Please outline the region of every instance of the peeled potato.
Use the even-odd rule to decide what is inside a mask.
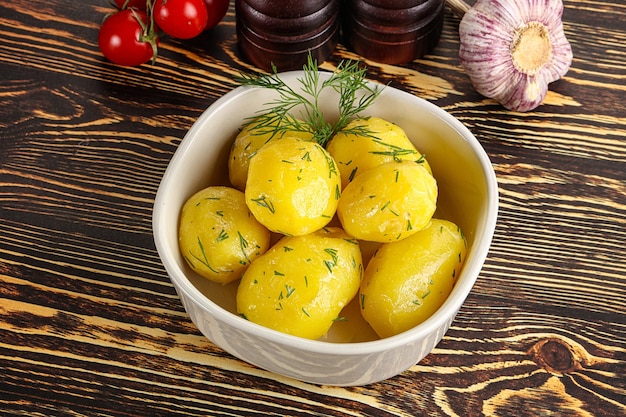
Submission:
[[[281,332],[310,339],[316,339],[325,335],[342,310],[356,295],[363,272],[363,268],[358,243],[339,228],[324,228],[311,234],[300,236],[285,237],[252,263],[243,276],[238,288],[237,297],[237,312],[250,321]]]
[[[262,147],[267,143],[272,140],[288,136],[300,138],[306,140],[312,140],[313,134],[309,132],[290,130],[277,132],[272,129],[279,124],[279,120],[276,118],[266,125],[259,118],[245,126],[236,137],[231,148],[228,164],[230,182],[235,188],[244,191],[248,174],[249,161],[258,151]],[[288,116],[288,121],[294,119]]]
[[[352,236],[358,239],[379,242],[389,242],[403,239],[415,233],[427,225],[435,211],[438,190],[436,181],[423,165],[412,161],[402,161],[398,162],[388,162],[369,169],[353,179],[343,191],[337,209],[337,214],[343,228]]]
[[[230,187],[212,186],[200,191],[187,200],[183,206],[180,217],[179,234],[179,247],[184,258],[190,267],[200,275],[214,282],[223,284],[239,279],[252,260],[266,251],[270,244],[270,232],[252,216],[246,204],[243,192]]]
[[[342,178],[342,189],[358,175],[368,169],[387,162],[403,160],[419,161],[431,173],[430,167],[424,156],[419,152],[401,127],[384,119],[372,117],[354,119],[341,131],[333,136],[326,148],[336,162]]]
[[[421,323],[431,316],[443,303],[449,295],[458,276],[466,255],[466,242],[461,231],[453,222],[433,218],[430,225],[412,236],[401,241],[383,244],[368,263],[360,289],[361,314],[381,338],[389,337],[407,330]]]
[[[340,194],[340,176],[332,157],[317,143],[290,137],[285,137],[269,143],[260,149],[250,161],[247,185],[245,191],[246,203],[258,221],[274,232],[289,235],[301,235],[313,232],[327,225],[335,214]]]

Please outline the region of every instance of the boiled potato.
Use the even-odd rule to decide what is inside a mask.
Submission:
[[[337,209],[337,214],[343,228],[352,236],[358,239],[379,242],[389,242],[403,239],[415,233],[427,225],[435,211],[438,191],[436,181],[422,164],[407,160],[398,162],[388,162],[365,171],[351,181],[343,191]]]
[[[257,118],[250,123],[244,126],[233,142],[228,160],[229,180],[235,188],[244,191],[248,174],[249,161],[258,151],[263,146],[270,141],[279,138],[287,136],[296,137],[306,140],[312,140],[313,136],[312,132],[289,130],[277,132],[273,130],[275,126],[279,125],[279,119],[270,117],[269,120]],[[287,115],[287,123],[293,122],[294,118]],[[304,122],[298,121],[301,125],[306,126]]]
[[[223,284],[239,279],[252,260],[266,251],[270,244],[270,232],[253,217],[246,204],[243,192],[230,187],[212,186],[198,192],[186,201],[181,211],[179,229],[179,247],[184,258],[190,267],[200,275],[214,282]]]
[[[380,337],[389,337],[407,330],[421,323],[431,316],[443,303],[449,295],[458,276],[466,254],[466,242],[461,231],[454,223],[445,220],[433,219],[427,227],[410,237],[400,241],[383,244],[368,264],[360,288],[360,298],[362,315]]]
[[[319,339],[323,341],[345,343],[358,343],[379,340],[380,338],[362,316],[359,298],[355,296],[340,313],[338,318],[333,323],[326,335]]]
[[[342,310],[357,293],[362,276],[363,268],[358,243],[339,228],[323,228],[311,234],[299,236],[284,237],[265,253],[254,261],[243,275],[237,291],[237,312],[250,321],[281,332],[310,339],[316,339],[325,335]]]
[[[258,151],[255,157],[250,160],[248,178],[245,191],[246,203],[255,217],[271,231],[287,235],[301,235],[310,233],[327,225],[335,214],[340,194],[340,176],[332,157],[316,142],[306,141],[291,137],[284,137],[267,144]]]
[[[341,131],[333,136],[326,148],[336,162],[341,175],[343,188],[358,175],[368,169],[386,162],[404,160],[419,161],[431,173],[430,167],[424,156],[419,152],[401,127],[386,120],[376,117],[354,119]]]

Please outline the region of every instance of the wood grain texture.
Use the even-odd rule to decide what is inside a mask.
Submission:
[[[188,318],[158,258],[151,235],[152,202],[162,174],[186,130],[210,103],[236,86],[232,75],[253,69],[237,51],[232,5],[224,22],[195,41],[163,41],[157,65],[123,69],[105,62],[95,44],[100,21],[111,9],[106,1],[0,1],[0,375],[0,415],[142,416],[243,415],[344,416],[614,416],[626,414],[626,58],[626,6],[620,1],[565,0],[564,27],[574,51],[574,63],[565,78],[552,84],[545,104],[531,113],[513,113],[476,93],[458,63],[458,19],[447,11],[442,39],[431,55],[399,68],[367,61],[369,77],[423,97],[447,110],[472,130],[489,154],[498,178],[501,200],[498,224],[490,254],[477,283],[446,336],[432,354],[404,374],[366,387],[336,388],[301,383],[255,368],[226,354],[203,337]],[[324,67],[331,68],[344,58],[360,58],[341,46]]]

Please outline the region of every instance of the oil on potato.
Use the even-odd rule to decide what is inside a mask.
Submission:
[[[364,318],[381,338],[392,336],[407,330],[421,323],[431,316],[443,303],[449,295],[459,274],[466,255],[466,241],[460,229],[450,221],[438,219],[432,219],[431,223],[425,228],[407,239],[382,245],[368,263],[360,289],[361,312]]]
[[[402,161],[398,162],[388,162],[369,169],[353,179],[343,191],[337,209],[337,214],[343,228],[352,236],[358,239],[379,242],[389,242],[403,239],[415,233],[427,225],[435,211],[438,192],[436,181],[423,165],[412,161]]]
[[[339,228],[328,227],[310,234],[301,236],[284,237],[265,253],[254,261],[244,274],[238,288],[237,297],[237,305],[238,313],[250,321],[281,332],[310,339],[316,339],[325,335],[342,310],[354,297],[358,291],[363,272],[363,267],[358,243]]]
[[[419,152],[401,127],[384,119],[376,117],[356,118],[348,124],[343,130],[334,135],[327,145],[327,149],[336,162],[342,178],[342,189],[358,175],[367,170],[381,164],[392,161],[407,160],[416,161],[422,164],[431,173],[430,167],[424,156]]]
[[[465,258],[466,242],[459,228],[451,222],[432,218],[436,209],[438,186],[428,163],[399,126],[379,118],[370,117],[353,120],[346,131],[336,134],[326,149],[312,139],[312,133],[286,131],[275,136],[270,124],[254,133],[254,123],[244,126],[232,145],[228,163],[231,187],[212,186],[199,192],[187,201],[181,213],[179,235],[180,247],[186,261],[196,272],[214,282],[227,283],[240,279],[236,298],[237,312],[247,320],[281,332],[309,339],[328,337],[334,332],[362,332],[349,336],[354,341],[389,337],[411,328],[430,317],[448,297]],[[351,305],[362,327],[340,321],[339,315],[349,311]],[[364,272],[364,253],[369,261]]]
[[[250,123],[244,126],[235,139],[231,148],[228,162],[229,178],[231,184],[236,188],[243,191],[246,184],[250,159],[254,157],[260,148],[269,142],[273,140],[285,137],[294,137],[306,140],[312,140],[314,134],[306,131],[284,130],[278,131],[274,130],[279,123],[279,119],[270,117],[262,119],[257,118]],[[294,118],[287,116],[287,123],[293,123]],[[304,125],[304,122],[298,121],[298,125]]]
[[[269,143],[260,149],[250,161],[247,185],[245,191],[246,203],[257,220],[273,232],[289,235],[301,235],[313,232],[327,225],[334,216],[341,192],[340,185],[340,175],[332,158],[325,149],[315,142],[307,141],[291,137],[285,137]]]
[[[200,275],[214,282],[224,284],[239,279],[252,260],[266,251],[270,244],[270,232],[253,217],[246,204],[243,192],[230,187],[218,186],[210,186],[196,193],[185,202],[181,211],[179,229],[179,247],[184,258],[190,267]]]

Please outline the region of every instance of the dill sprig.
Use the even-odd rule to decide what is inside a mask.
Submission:
[[[299,89],[295,89],[286,84],[280,77],[275,66],[272,66],[272,73],[250,74],[242,74],[234,79],[242,85],[266,88],[277,91],[277,97],[266,104],[266,108],[258,112],[255,116],[250,118],[249,123],[255,122],[250,133],[265,134],[270,133],[274,136],[281,136],[288,131],[312,133],[314,139],[323,146],[338,132],[344,129],[349,122],[371,105],[383,89],[378,86],[372,87],[366,80],[366,68],[353,61],[341,61],[327,80],[320,80],[320,72],[316,60],[309,54],[307,62],[303,67],[303,77],[298,79]],[[333,123],[326,120],[320,108],[320,99],[322,91],[328,87],[339,94],[338,107],[339,118]],[[358,126],[347,132],[355,134],[370,134],[364,126]]]

